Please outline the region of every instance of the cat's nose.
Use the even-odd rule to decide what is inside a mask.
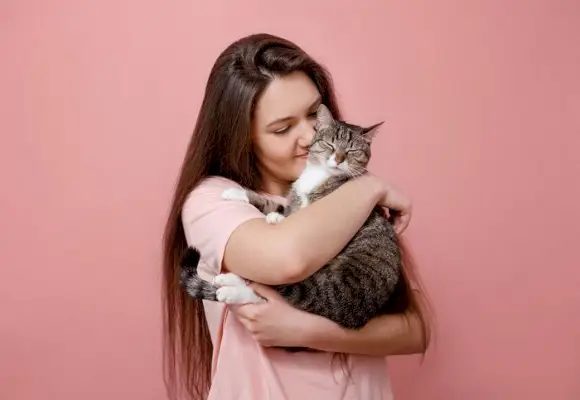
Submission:
[[[340,164],[345,160],[346,156],[344,152],[336,152],[335,155],[335,159],[337,164]]]

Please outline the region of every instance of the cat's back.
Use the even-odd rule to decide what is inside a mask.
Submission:
[[[380,206],[376,206],[367,219],[341,253],[344,256],[353,256],[357,257],[362,253],[368,253],[369,251],[376,255],[379,259],[392,258],[393,256],[398,259],[400,250],[398,237],[395,231],[392,223],[388,220]]]

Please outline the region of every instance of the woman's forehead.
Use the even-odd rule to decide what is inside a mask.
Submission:
[[[301,72],[296,72],[283,77],[275,78],[267,87],[257,103],[255,113],[257,119],[261,120],[260,125],[266,125],[275,120],[303,115],[312,105],[316,103],[320,96],[318,89],[307,75]]]

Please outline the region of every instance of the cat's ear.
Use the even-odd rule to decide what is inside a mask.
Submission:
[[[362,136],[366,142],[370,144],[381,126],[383,125],[384,121],[383,121],[369,127],[363,128]]]
[[[317,110],[317,114],[316,127],[318,129],[322,129],[329,128],[333,125],[334,119],[330,111],[324,104],[320,104]]]

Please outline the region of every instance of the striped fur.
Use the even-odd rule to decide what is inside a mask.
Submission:
[[[200,253],[196,248],[189,247],[181,260],[181,270],[180,283],[191,297],[204,300],[217,301],[217,295],[216,293],[218,288],[211,283],[201,278],[197,273],[197,268],[200,258]]]
[[[397,236],[390,222],[386,220],[382,211],[378,206],[372,212],[359,231],[341,252],[325,266],[305,280],[294,284],[277,286],[277,290],[290,303],[298,308],[330,319],[347,328],[361,328],[372,318],[388,311],[390,297],[394,292],[400,277],[401,263],[401,254]],[[310,198],[311,202],[326,195],[339,187],[351,177],[345,176],[332,178]]]

